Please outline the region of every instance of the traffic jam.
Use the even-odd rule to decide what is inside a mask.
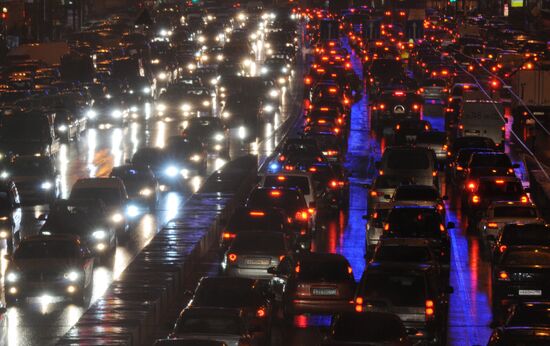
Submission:
[[[432,9],[356,6],[330,2],[328,8],[304,7],[297,3],[275,6],[256,2],[223,4],[195,0],[185,4],[163,3],[146,10],[132,9],[90,22],[61,42],[26,43],[12,49],[1,67],[0,108],[0,237],[6,242],[1,261],[4,303],[0,310],[0,344],[16,345],[71,344],[241,345],[550,345],[550,232],[543,178],[550,179],[535,142],[536,125],[548,133],[542,119],[548,110],[545,88],[550,86],[550,45],[539,37],[515,29],[501,17],[453,16]],[[178,241],[192,245],[188,254],[174,254],[174,241],[154,255],[172,259],[204,252],[186,260],[186,276],[167,297],[156,323],[142,321],[131,310],[150,302],[132,286],[131,304],[118,302],[114,311],[98,313],[98,323],[88,317],[133,275],[141,255],[151,257],[138,274],[147,278],[147,290],[165,278],[161,260],[152,257],[151,245],[173,226],[197,219],[216,230],[204,236],[190,227]],[[198,198],[224,199],[224,191],[234,193],[227,205],[194,204]],[[252,184],[240,162],[251,158],[254,163]],[[129,332],[128,318],[140,328],[137,336]],[[217,210],[229,211],[222,217],[210,217]]]

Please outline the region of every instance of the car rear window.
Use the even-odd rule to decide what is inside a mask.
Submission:
[[[388,300],[392,305],[397,306],[424,307],[426,298],[426,284],[423,276],[417,275],[398,274],[390,273],[367,273],[365,280],[364,296],[367,301],[372,300]]]
[[[376,261],[398,262],[409,263],[423,263],[431,261],[430,252],[428,248],[419,246],[381,246],[376,252],[373,260]]]
[[[502,261],[502,264],[509,265],[524,265],[533,266],[537,265],[542,266],[550,266],[550,252],[545,249],[537,249],[529,250],[519,249],[517,250],[511,250],[506,253]]]
[[[505,181],[501,183],[497,181],[498,179],[494,181],[485,181],[480,183],[479,191],[482,195],[486,197],[501,198],[507,198],[519,195],[524,191],[520,182],[510,181],[507,182]]]
[[[506,154],[499,155],[491,154],[472,154],[469,166],[472,167],[511,167],[512,164],[509,158]]]
[[[411,151],[394,151],[390,152],[387,161],[388,168],[395,170],[424,170],[430,168],[430,161],[428,156],[425,152]]]
[[[529,245],[550,244],[550,230],[547,228],[541,225],[541,227],[523,227],[519,229],[509,228],[508,227],[503,230],[501,241],[506,244]]]
[[[511,218],[515,217],[524,218],[533,218],[537,217],[537,213],[536,208],[528,207],[501,206],[494,208],[494,217],[506,217]]]
[[[405,185],[410,183],[410,180],[402,177],[398,177],[390,176],[383,175],[376,178],[374,185],[374,188],[381,189],[395,188],[396,187],[403,184]]]
[[[235,239],[231,247],[231,250],[236,252],[243,251],[243,252],[252,251],[260,253],[271,252],[279,252],[284,250],[284,241],[282,237],[277,234],[267,234],[263,232],[251,232],[247,233],[239,233]]]
[[[507,326],[547,326],[550,322],[550,310],[544,308],[534,309],[519,309],[517,313],[513,314],[511,319],[507,321]]]
[[[401,237],[440,238],[443,221],[440,214],[436,211],[432,209],[410,208],[399,208],[391,211],[388,217],[389,231],[394,235]]]
[[[446,134],[442,132],[430,132],[426,133],[419,133],[417,136],[416,142],[418,143],[437,144],[444,144],[446,141]]]
[[[303,260],[299,262],[300,269],[298,275],[298,279],[305,281],[315,281],[334,282],[338,282],[350,280],[351,276],[348,270],[348,264],[343,261],[325,261]]]
[[[309,181],[308,177],[304,176],[287,176],[283,175],[277,176],[271,175],[265,177],[264,186],[269,187],[280,187],[287,188],[287,187],[300,189],[304,195],[310,195]]]
[[[437,191],[430,189],[424,189],[402,188],[398,188],[395,193],[394,200],[401,201],[407,201],[411,200],[424,201],[434,201],[438,199],[439,195]]]
[[[253,193],[247,203],[251,207],[260,209],[269,208],[278,208],[289,212],[289,215],[293,216],[295,212],[308,208],[304,198],[295,191],[283,190],[261,190]],[[279,191],[280,193],[272,192],[273,191]]]

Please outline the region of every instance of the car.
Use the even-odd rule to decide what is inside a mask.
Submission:
[[[402,90],[392,90],[382,92],[380,96],[370,103],[371,112],[371,127],[379,133],[383,133],[389,128],[393,128],[396,122],[407,118],[420,119],[422,112],[422,108],[424,101],[422,97],[414,92],[410,92]]]
[[[167,140],[166,149],[165,147],[166,153],[170,160],[182,168],[184,176],[189,174],[189,172],[195,172],[200,175],[206,175],[208,154],[201,141],[187,138],[183,136],[170,136]]]
[[[154,211],[158,203],[160,191],[159,184],[152,170],[148,166],[128,164],[113,168],[109,176],[119,178],[124,184],[130,200],[137,205],[143,205],[149,208],[150,211]]]
[[[366,346],[399,345],[413,345],[407,334],[407,330],[397,315],[391,313],[377,312],[363,312],[361,313],[344,313],[336,315],[332,320],[328,334],[326,338],[322,343],[323,346],[333,346],[362,345]]]
[[[467,173],[466,169],[471,157],[473,153],[480,152],[494,152],[494,150],[490,148],[460,148],[453,157],[450,158],[449,169],[449,175],[450,181],[454,183],[456,187],[462,186],[462,181],[466,179],[466,175]]]
[[[253,278],[267,280],[271,279],[272,274],[268,272],[268,268],[278,265],[283,258],[292,253],[293,249],[283,234],[279,232],[239,232],[232,243],[224,254],[221,265],[224,274],[228,276]]]
[[[538,245],[516,245],[514,246],[508,246],[502,254],[494,261],[491,269],[492,283],[492,304],[493,318],[498,321],[502,317],[506,307],[521,301],[537,300],[541,301],[548,300],[550,295],[550,291],[547,287],[550,275],[550,247]]]
[[[245,206],[252,209],[261,210],[273,208],[277,208],[283,210],[288,217],[291,223],[291,227],[299,237],[307,238],[311,237],[312,227],[311,216],[309,212],[309,207],[301,191],[295,188],[283,188],[261,187],[256,187],[250,193],[245,203]]]
[[[439,255],[441,265],[444,270],[448,270],[450,263],[450,255],[451,247],[447,230],[454,228],[454,223],[450,222],[446,225],[444,223],[445,219],[437,208],[422,206],[394,206],[388,215],[384,225],[384,231],[382,237],[393,238],[424,238],[432,240],[434,247]]]
[[[424,80],[421,84],[421,86],[418,91],[422,97],[427,100],[444,100],[448,91],[447,84],[448,83],[445,79],[439,78],[429,78]]]
[[[474,152],[470,155],[470,159],[466,167],[466,184],[475,183],[475,181],[478,177],[495,176],[515,176],[514,168],[519,168],[519,164],[512,164],[512,163],[507,153],[483,151],[481,152]]]
[[[160,191],[166,191],[172,188],[172,189],[179,188],[182,184],[185,176],[184,174],[183,167],[177,162],[169,157],[164,149],[156,147],[143,147],[136,151],[128,163],[140,167],[150,167],[159,183],[159,187]]]
[[[20,230],[21,230],[22,213],[20,200],[17,188],[14,182],[10,180],[4,179],[0,181],[0,239],[5,239],[8,252],[12,253],[13,249],[19,242],[21,238]]]
[[[389,197],[393,196],[394,193],[397,187],[403,185],[412,184],[412,180],[405,177],[387,175],[378,175],[371,184],[366,184],[365,187],[369,189],[367,201],[368,210],[373,210],[375,205],[378,203],[389,203]]]
[[[529,203],[506,201],[497,201],[490,204],[478,223],[477,230],[479,232],[482,243],[490,248],[504,226],[508,224],[530,224],[535,223],[544,224],[544,221],[537,208],[533,203]]]
[[[383,234],[384,223],[392,209],[391,205],[387,203],[376,203],[372,209],[369,209],[369,213],[363,216],[363,219],[368,220],[366,225],[365,238],[365,253],[367,257],[371,255],[374,249],[378,243]]]
[[[550,341],[550,328],[542,327],[507,327],[503,328],[498,328],[493,331],[486,346],[530,345],[547,345]]]
[[[282,304],[283,314],[287,317],[305,313],[329,314],[343,312],[351,312],[354,308],[353,299],[356,285],[351,266],[346,258],[340,254],[320,253],[310,253],[284,257],[278,266],[273,266],[267,271],[273,274],[272,284],[275,299]]]
[[[436,159],[442,168],[447,159],[447,151],[448,147],[447,140],[447,136],[445,132],[431,130],[426,132],[421,132],[416,135],[415,145],[419,147],[423,147],[434,151],[436,155]]]
[[[424,133],[432,131],[432,127],[430,122],[426,120],[418,119],[402,119],[397,122],[394,128],[393,140],[396,145],[402,145],[411,144],[416,142],[418,136]]]
[[[437,268],[439,267],[440,257],[438,253],[436,253],[437,248],[435,247],[433,242],[428,239],[416,238],[382,238],[377,245],[372,256],[371,262],[382,263],[410,263],[427,264]]]
[[[541,327],[550,328],[550,302],[544,301],[545,302],[537,301],[529,301],[525,302],[521,302],[510,307],[510,308],[504,322],[504,327]]]
[[[99,199],[103,201],[111,218],[111,222],[115,225],[117,236],[123,237],[130,228],[130,221],[136,221],[133,219],[137,216],[135,208],[131,208],[125,186],[121,179],[117,178],[81,178],[75,182],[68,198],[72,200],[85,199]]]
[[[283,210],[275,208],[270,208],[258,209],[243,207],[238,207],[231,215],[221,234],[220,245],[221,249],[226,249],[232,242],[239,232],[254,231],[280,232],[284,234],[290,243],[294,244],[295,236],[289,222],[288,217]]]
[[[434,186],[426,185],[418,185],[413,184],[409,185],[398,186],[392,196],[384,196],[389,198],[389,203],[393,206],[405,206],[409,205],[416,206],[426,206],[436,208],[445,218],[446,212],[444,201],[449,198],[446,196],[441,196],[438,190]]]
[[[550,226],[540,223],[535,223],[531,224],[508,224],[504,226],[496,237],[492,248],[493,252],[492,262],[498,261],[499,257],[505,252],[508,247],[513,246],[533,245],[550,246]]]
[[[309,163],[318,162],[324,158],[323,154],[314,138],[292,138],[286,140],[283,144],[278,156],[277,155],[277,160],[282,167],[288,164],[293,165],[300,163]]]
[[[395,178],[399,177],[405,179],[411,179],[415,184],[424,185],[433,185],[439,188],[439,183],[436,157],[434,151],[430,149],[417,147],[397,146],[386,148],[382,155],[381,161],[377,163],[380,175],[388,175]]]
[[[38,218],[46,221],[40,229],[39,234],[44,235],[71,234],[79,237],[80,240],[91,253],[99,258],[104,264],[112,264],[117,246],[117,235],[105,206],[101,199],[93,199],[87,200],[83,199],[59,200],[52,204],[47,215],[43,214]]]
[[[87,305],[91,296],[93,284],[94,257],[75,235],[34,235],[23,239],[10,258],[6,272],[4,287],[6,294],[6,302],[8,306],[12,306],[28,297],[49,294],[58,294],[69,298],[79,305]]]
[[[186,138],[188,138],[193,141],[201,141],[203,145],[209,153],[215,153],[229,157],[230,141],[228,131],[220,118],[216,117],[202,117],[192,118],[187,121],[187,125],[183,131],[182,135]]]
[[[17,156],[6,166],[4,171],[7,176],[16,183],[21,202],[25,205],[29,205],[46,203],[50,203],[60,196],[61,188],[60,176],[55,166],[53,158],[46,156],[23,155],[25,156]]]
[[[369,311],[391,313],[399,316],[412,340],[436,344],[445,344],[447,336],[448,304],[448,295],[453,292],[451,287],[442,286],[438,269],[426,264],[382,263],[370,262],[364,272],[357,289],[355,300],[355,312]]]
[[[190,307],[211,307],[240,309],[249,324],[263,329],[265,334],[269,335],[273,316],[272,303],[265,285],[262,281],[248,278],[230,277],[202,277],[199,281],[192,298],[188,305]]]
[[[452,157],[457,154],[460,149],[471,148],[490,149],[493,151],[497,151],[497,147],[494,141],[490,138],[482,136],[463,136],[454,139],[447,153],[448,157]]]
[[[171,339],[180,338],[207,340],[222,342],[229,346],[236,346],[246,344],[253,345],[265,342],[266,336],[259,327],[251,326],[247,323],[244,312],[240,309],[187,307],[181,312],[170,335]]]

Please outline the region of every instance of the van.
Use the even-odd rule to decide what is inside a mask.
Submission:
[[[504,108],[501,102],[490,100],[464,100],[462,104],[459,119],[458,136],[483,136],[492,139],[500,150],[504,150],[505,130],[505,124],[503,119],[504,113]]]
[[[379,175],[387,175],[398,178],[408,179],[412,180],[415,184],[422,185],[433,185],[439,188],[438,174],[437,167],[437,162],[435,152],[431,149],[419,147],[413,147],[404,146],[400,147],[389,147],[384,152],[379,167]]]

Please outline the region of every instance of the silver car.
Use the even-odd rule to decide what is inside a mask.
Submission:
[[[272,274],[268,273],[267,269],[271,267],[276,267],[285,256],[292,253],[292,248],[282,232],[239,232],[231,245],[226,252],[221,263],[222,269],[227,276],[244,277],[268,280],[272,278]]]
[[[370,255],[378,243],[383,233],[383,225],[388,215],[392,209],[391,205],[387,203],[380,203],[376,204],[373,210],[368,217],[366,216],[364,217],[368,219],[366,226],[366,246],[365,250],[367,255]]]

